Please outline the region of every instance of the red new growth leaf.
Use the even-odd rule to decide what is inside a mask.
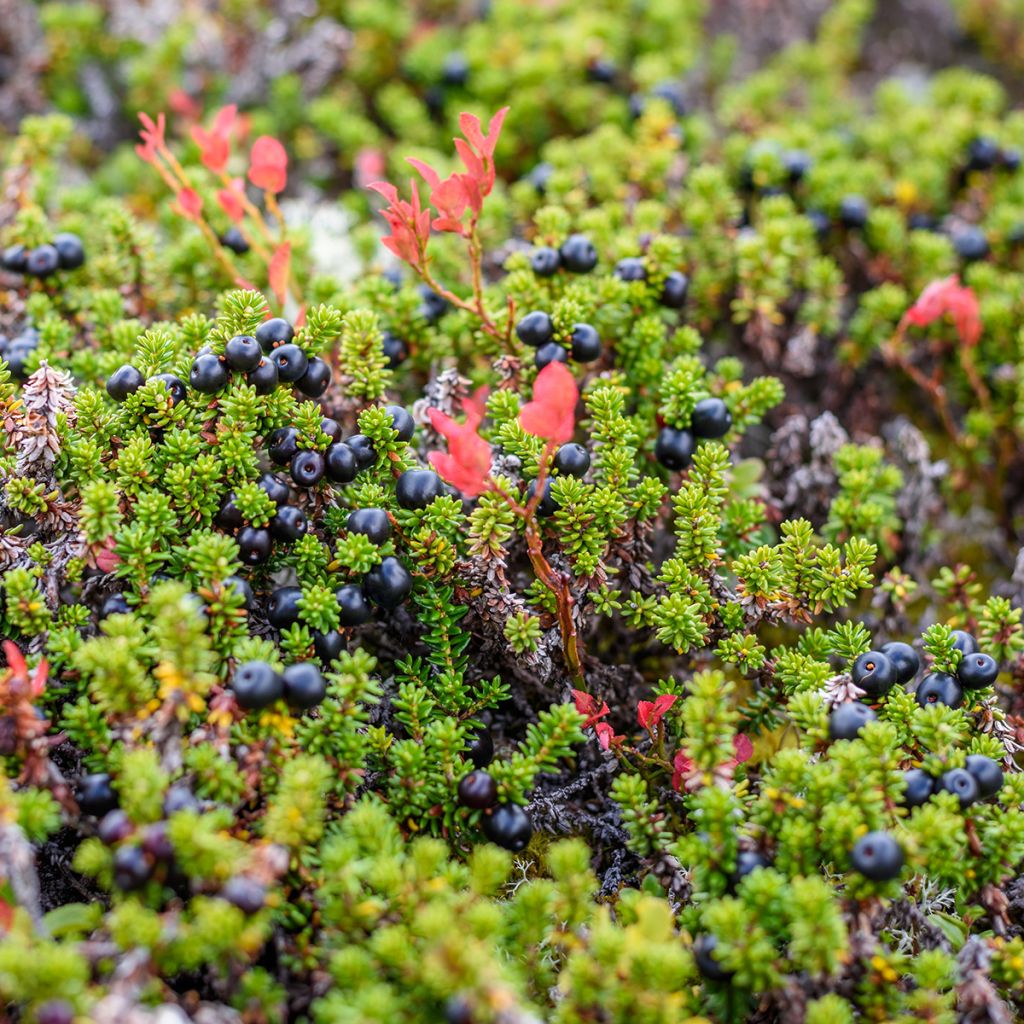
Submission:
[[[478,429],[483,417],[483,400],[479,392],[473,399],[463,401],[463,408],[466,414],[466,421],[461,425],[436,408],[429,410],[431,424],[448,442],[449,453],[429,452],[428,459],[441,477],[468,497],[478,496],[485,490],[491,463],[491,450],[488,442],[479,436]]]
[[[733,772],[738,765],[748,760],[753,755],[753,746],[749,737],[741,733],[733,736],[734,755],[715,769],[715,775],[727,783],[732,777]],[[685,781],[690,783],[689,788],[693,788],[694,763],[689,757],[684,749],[680,748],[675,755],[673,762],[674,770],[672,780],[673,788],[678,792]]]
[[[199,220],[203,205],[201,197],[192,188],[181,188],[177,194],[177,203],[181,213],[187,218],[194,221]]]
[[[367,187],[380,194],[389,205],[380,212],[391,229],[391,234],[382,239],[383,244],[403,261],[418,269],[423,266],[423,255],[430,233],[430,210],[422,208],[415,181],[410,181],[411,201],[400,200],[396,187],[386,182],[374,182]]]
[[[191,133],[193,139],[200,148],[202,162],[208,169],[217,174],[221,174],[225,171],[230,153],[230,135],[234,125],[237,109],[234,105],[223,107],[216,115],[211,129],[207,131],[197,125],[192,128]]]
[[[598,740],[600,746],[605,750],[609,749],[611,745],[620,743],[624,740],[624,736],[615,734],[613,729],[607,722],[598,722],[594,727]]]
[[[595,698],[584,691],[573,689],[572,693],[577,711],[587,717],[583,727],[588,728],[593,727],[601,748],[607,750],[613,744],[621,743],[624,737],[616,735],[612,727],[607,723],[599,720],[611,713],[608,704],[602,701],[599,705]]]
[[[467,170],[467,175],[475,187],[476,196],[470,199],[475,210],[479,211],[481,198],[491,194],[495,181],[495,168],[493,156],[509,107],[504,107],[498,111],[490,121],[487,135],[483,135],[479,118],[468,113],[461,113],[458,124],[466,140],[454,139],[456,148]]]
[[[19,648],[12,641],[3,641],[3,651],[10,670],[4,678],[19,680],[22,684],[29,683],[29,699],[39,697],[44,691],[48,675],[48,663],[45,658],[40,660],[30,680],[27,665]]]
[[[273,137],[264,135],[257,138],[253,144],[250,155],[249,180],[257,187],[272,193],[280,193],[286,187],[288,158],[283,145]]]
[[[578,398],[578,390],[571,372],[561,362],[552,362],[541,370],[535,381],[532,401],[526,404],[520,412],[519,422],[524,431],[557,443],[565,443],[573,437],[575,410]]]
[[[229,186],[219,191],[217,197],[220,206],[233,222],[240,223],[244,217],[244,208],[241,195],[244,188],[243,179],[237,178],[231,181]]]
[[[158,151],[166,147],[165,138],[166,119],[164,113],[159,113],[156,122],[147,114],[139,111],[138,116],[143,127],[140,131],[140,136],[143,142],[135,147],[137,153],[144,161],[156,165],[158,161]]]
[[[182,89],[178,88],[172,90],[168,96],[168,105],[174,113],[188,120],[198,120],[202,112],[202,108],[199,102]]]
[[[902,325],[928,326],[948,313],[961,340],[966,346],[975,346],[980,339],[982,327],[978,300],[972,289],[961,285],[956,274],[946,278],[934,281],[927,285],[913,305],[904,314]]]
[[[470,204],[470,197],[464,175],[454,174],[442,181],[436,171],[429,165],[419,160],[410,158],[408,162],[421,174],[431,189],[430,202],[440,215],[431,222],[434,229],[444,232],[453,232],[465,235],[468,229],[462,224],[461,219]]]
[[[279,303],[283,304],[287,295],[290,270],[291,241],[285,241],[279,245],[273,254],[268,267],[268,281]]]
[[[645,729],[652,732],[665,714],[674,704],[678,698],[672,694],[662,694],[654,702],[640,701],[638,705],[638,716],[639,724]]]

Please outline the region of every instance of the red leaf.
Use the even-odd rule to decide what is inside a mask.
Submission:
[[[904,314],[902,325],[927,326],[945,315],[949,315],[963,344],[970,346],[976,345],[980,339],[982,328],[979,303],[973,289],[961,285],[956,274],[934,281],[927,285],[913,305]]]
[[[552,362],[541,370],[534,383],[533,400],[525,405],[520,412],[519,422],[524,431],[557,443],[565,443],[573,437],[575,409],[578,398],[578,389],[571,373],[561,362]]]
[[[231,181],[228,187],[222,189],[218,192],[217,197],[220,206],[233,222],[240,223],[244,217],[244,208],[241,195],[244,188],[243,179],[237,178]]]
[[[198,221],[200,218],[203,205],[202,198],[192,188],[181,188],[177,194],[177,201],[180,212],[189,220]]]
[[[672,694],[661,694],[654,702],[640,701],[638,705],[638,714],[639,724],[645,729],[652,732],[664,715],[675,703],[678,697]]]
[[[201,116],[202,108],[199,102],[182,89],[174,88],[168,96],[168,104],[174,113],[188,120],[196,120]]]
[[[252,146],[248,174],[249,180],[257,187],[272,193],[279,193],[285,188],[287,181],[287,171],[288,159],[284,146],[273,137],[264,135],[257,138]]]
[[[6,660],[14,677],[27,677],[27,666],[19,648],[11,641],[5,640],[3,643],[3,648]]]
[[[230,153],[230,134],[233,127],[237,109],[233,104],[221,109],[215,116],[212,129],[208,132],[197,125],[192,128],[191,134],[193,139],[200,148],[202,162],[208,169],[217,174],[221,174],[225,171]]]
[[[742,763],[750,759],[753,754],[753,745],[751,739],[745,734],[741,733],[735,735],[733,740],[734,748],[735,760],[737,764]]]
[[[429,452],[428,459],[441,477],[468,497],[476,497],[485,490],[491,467],[491,449],[487,441],[480,437],[477,429],[482,419],[481,403],[466,399],[462,404],[466,415],[465,423],[460,424],[438,409],[429,409],[432,427],[448,441],[449,453]]]
[[[290,267],[291,245],[290,241],[285,241],[279,245],[273,254],[268,267],[268,281],[277,299],[279,304],[283,305],[287,296]]]

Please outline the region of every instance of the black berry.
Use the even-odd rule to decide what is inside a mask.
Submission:
[[[342,634],[335,629],[327,633],[314,632],[313,639],[314,652],[324,666],[329,666],[340,657],[345,647],[345,640]]]
[[[512,852],[519,852],[527,846],[533,834],[532,825],[526,811],[517,804],[500,804],[482,820],[482,830],[489,840]]]
[[[298,451],[298,440],[299,434],[296,428],[291,426],[276,428],[267,438],[267,450],[271,461],[280,466],[287,466]]]
[[[370,620],[372,616],[372,610],[361,587],[355,584],[348,584],[335,591],[340,614],[339,620],[341,627],[350,627],[360,625]]]
[[[346,528],[348,532],[364,534],[375,545],[383,544],[390,538],[392,531],[392,524],[386,511],[379,508],[364,508],[355,510],[350,513],[346,522]]]
[[[898,684],[905,685],[914,679],[920,667],[920,658],[914,649],[908,644],[898,641],[893,641],[882,646],[880,650],[888,658],[896,673],[896,680]]]
[[[661,304],[672,309],[681,309],[685,304],[689,287],[689,279],[687,275],[679,271],[672,271],[666,276],[663,286],[660,299]]]
[[[295,383],[296,388],[306,396],[312,398],[318,398],[325,393],[332,380],[332,372],[330,367],[320,356],[314,356],[308,360],[308,364],[305,372]]]
[[[590,456],[586,449],[583,445],[573,442],[564,444],[556,451],[552,464],[554,469],[563,475],[578,477],[583,477],[589,469],[591,462]]]
[[[145,384],[145,379],[141,372],[130,364],[125,364],[116,370],[106,381],[106,391],[116,402],[123,402],[127,397],[140,389]]]
[[[575,273],[587,273],[594,269],[598,261],[598,255],[596,249],[590,239],[581,234],[574,234],[569,236],[560,248],[560,254],[562,265],[568,270]]]
[[[544,481],[544,487],[543,494],[536,507],[536,515],[540,517],[545,518],[552,516],[558,510],[559,506],[552,494],[551,487],[551,481],[549,479]],[[532,501],[536,492],[536,481],[532,481],[527,489],[527,502]]]
[[[223,582],[224,588],[229,588],[233,590],[242,597],[243,602],[243,606],[246,610],[250,610],[254,601],[254,594],[252,589],[248,582],[240,577],[236,576],[229,576]]]
[[[990,686],[995,682],[999,672],[998,663],[990,655],[981,653],[971,653],[962,658],[957,670],[957,678],[964,689],[975,690]]]
[[[554,276],[561,267],[561,258],[557,249],[547,246],[543,246],[534,250],[530,258],[530,263],[533,273],[539,277],[545,278]]]
[[[156,374],[153,379],[163,382],[170,397],[171,401],[172,407],[176,406],[187,397],[187,389],[185,384],[181,379],[174,375],[169,373]]]
[[[740,851],[737,855],[736,866],[730,877],[730,882],[734,886],[746,876],[760,869],[770,867],[770,862],[762,853],[755,851]]]
[[[312,487],[323,478],[325,471],[325,458],[320,452],[312,450],[304,450],[298,452],[293,458],[290,465],[290,475],[297,485],[303,487]]]
[[[681,430],[666,425],[660,431],[657,438],[654,453],[658,462],[666,468],[676,471],[686,469],[690,464],[695,448],[695,440],[690,430]]]
[[[972,262],[984,259],[989,254],[990,248],[988,240],[983,230],[975,225],[967,225],[954,232],[952,236],[953,247],[958,255],[966,262]]]
[[[346,442],[355,455],[357,466],[360,470],[371,467],[376,461],[376,453],[371,439],[364,434],[357,434],[349,437]]]
[[[904,774],[905,789],[902,801],[903,805],[911,808],[923,805],[931,796],[935,789],[935,779],[921,768],[909,769]]]
[[[905,858],[902,849],[896,839],[887,832],[877,831],[863,836],[854,846],[850,855],[851,868],[870,880],[880,882],[892,880],[898,877],[903,867]]]
[[[58,254],[59,267],[68,270],[80,268],[84,263],[86,256],[84,246],[80,237],[76,234],[69,232],[62,232],[55,236],[52,243]]]
[[[240,530],[236,539],[239,547],[239,556],[242,563],[246,565],[255,565],[263,563],[269,558],[272,551],[272,540],[269,530],[246,526]]]
[[[12,273],[19,274],[25,274],[27,263],[27,251],[25,246],[21,244],[16,244],[10,246],[5,249],[0,260],[4,269]]]
[[[871,708],[864,704],[855,701],[841,704],[834,708],[829,718],[829,735],[832,740],[853,740],[864,726],[877,720],[877,716]]]
[[[922,679],[916,690],[916,699],[918,704],[923,707],[936,704],[942,704],[952,708],[958,708],[963,703],[963,689],[959,682],[952,676],[941,672],[933,672]]]
[[[417,312],[430,324],[435,324],[447,311],[449,307],[448,301],[425,284],[421,284],[418,288],[418,292],[421,298],[421,304]]]
[[[691,416],[691,431],[696,438],[716,439],[725,435],[732,428],[732,416],[724,401],[716,397],[710,397],[698,401]]]
[[[627,257],[618,261],[613,272],[616,277],[625,282],[634,282],[645,281],[647,274],[644,259],[640,257]]]
[[[886,655],[876,651],[869,651],[859,656],[855,661],[851,671],[851,680],[871,698],[878,698],[888,692],[895,684],[897,680],[896,670]]]
[[[407,442],[411,440],[414,434],[415,426],[412,416],[404,407],[396,405],[387,405],[386,410],[391,417],[393,427],[397,432],[399,441]]]
[[[387,330],[383,333],[382,350],[389,369],[396,369],[408,358],[409,352],[407,344]]]
[[[286,343],[278,346],[270,353],[270,357],[277,369],[279,382],[292,383],[297,381],[306,373],[309,361],[306,355],[299,346],[291,343]]]
[[[958,798],[961,808],[965,808],[980,798],[980,788],[978,782],[972,773],[965,769],[953,769],[944,773],[938,781],[937,791],[950,792]]]
[[[287,628],[298,622],[301,611],[300,604],[302,596],[302,588],[297,586],[284,586],[273,591],[270,597],[267,608],[267,618],[271,625],[280,630]]]
[[[300,540],[308,531],[308,520],[305,512],[295,506],[285,505],[280,507],[277,513],[271,520],[269,526],[272,537],[276,540],[288,543]]]
[[[705,932],[695,938],[693,946],[693,954],[696,966],[701,975],[708,980],[716,982],[727,982],[732,978],[733,974],[721,965],[715,955],[717,944],[715,936]]]
[[[205,353],[198,356],[193,363],[190,373],[190,385],[196,390],[205,394],[215,394],[224,388],[228,382],[228,372],[226,367],[219,357],[212,353]]]
[[[239,228],[233,225],[226,230],[220,237],[220,241],[223,246],[239,255],[245,255],[251,247]]]
[[[112,846],[129,837],[134,831],[134,825],[126,812],[120,809],[114,809],[106,813],[97,825],[97,836],[106,846]]]
[[[120,614],[127,614],[130,610],[126,599],[122,593],[115,593],[108,596],[101,605],[98,618],[102,620],[111,615]]]
[[[980,650],[976,639],[972,634],[960,629],[951,631],[951,636],[954,648],[960,651],[965,656],[976,653]]]
[[[290,343],[294,337],[294,330],[288,322],[281,318],[271,318],[260,324],[255,333],[255,337],[265,352],[269,353],[276,345]]]
[[[307,710],[320,704],[326,695],[326,683],[319,669],[309,661],[287,666],[283,673],[284,693],[285,701],[290,707],[301,710]]]
[[[980,799],[987,799],[997,794],[1002,787],[1004,779],[1004,772],[996,761],[984,755],[974,754],[966,757],[966,769],[974,779],[978,787]]]
[[[215,518],[215,523],[222,529],[229,531],[235,531],[241,529],[245,523],[241,510],[237,506],[234,492],[231,492],[221,506]]]
[[[54,273],[60,267],[60,258],[57,248],[50,244],[44,244],[29,251],[26,257],[26,274],[40,278],[45,278]]]
[[[517,324],[515,329],[517,335],[522,342],[536,349],[552,340],[553,334],[553,325],[549,314],[543,311],[536,310],[525,315]]]
[[[266,900],[266,891],[264,886],[254,879],[244,876],[237,876],[228,880],[223,887],[220,894],[221,898],[235,906],[246,914],[251,915],[256,913],[264,907]]]
[[[287,503],[291,494],[288,484],[279,476],[269,472],[263,474],[257,482],[259,486],[277,506]]]
[[[602,351],[601,342],[598,332],[592,325],[584,323],[578,323],[573,326],[571,337],[571,352],[573,360],[583,363],[593,362],[599,358]]]
[[[327,478],[336,483],[348,483],[355,479],[359,468],[357,463],[355,454],[350,446],[343,442],[338,442],[329,446],[325,453],[325,471]]]
[[[151,879],[152,865],[140,846],[125,846],[118,849],[113,855],[113,878],[115,886],[123,891],[134,891],[143,887]]]
[[[967,156],[967,169],[975,171],[983,171],[992,169],[1000,158],[1000,149],[995,140],[989,137],[978,137],[973,139],[969,145]]]
[[[404,601],[413,588],[413,577],[399,559],[393,556],[383,558],[381,563],[365,575],[363,582],[364,591],[371,601],[381,607],[388,610],[396,608]]]
[[[238,667],[235,671],[231,681],[231,686],[239,706],[247,710],[257,710],[267,707],[283,696],[284,686],[282,678],[268,663],[261,661],[250,661]]]
[[[483,768],[490,764],[494,755],[494,744],[490,731],[484,726],[478,726],[471,734],[467,741],[467,751],[466,755],[476,768]]]
[[[802,180],[810,169],[813,162],[809,154],[801,150],[791,150],[785,152],[782,157],[783,167],[791,184],[797,184]]]
[[[534,362],[537,369],[541,369],[553,362],[567,363],[569,358],[569,354],[565,348],[559,342],[551,341],[538,348],[535,354]]]
[[[850,229],[861,229],[866,225],[869,213],[868,203],[861,195],[847,195],[841,199],[839,210],[839,221],[846,227]]]
[[[118,806],[118,798],[111,784],[111,776],[106,773],[95,773],[84,776],[79,780],[76,795],[76,799],[80,809],[83,813],[96,816],[104,815]]]
[[[231,369],[242,372],[247,372],[257,369],[263,357],[261,347],[254,337],[246,335],[237,335],[228,340],[225,346],[224,355]]]
[[[436,499],[444,494],[444,483],[435,471],[422,469],[411,469],[402,473],[396,484],[396,499],[400,507],[407,510],[424,509]]]
[[[497,786],[492,776],[483,770],[476,770],[463,777],[458,786],[458,799],[463,806],[473,809],[485,809],[494,805],[497,800],[498,793]]]
[[[278,385],[279,381],[277,366],[270,358],[264,356],[256,368],[246,375],[246,383],[255,389],[257,394],[264,395],[272,393]]]

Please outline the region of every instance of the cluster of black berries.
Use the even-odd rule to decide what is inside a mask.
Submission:
[[[469,748],[469,757],[476,768],[459,781],[457,792],[459,802],[468,809],[485,811],[481,823],[482,831],[489,840],[513,852],[519,852],[527,846],[533,834],[532,824],[526,811],[519,804],[498,802],[497,784],[491,775],[483,769],[492,761],[494,752],[493,741],[488,731],[481,726]]]
[[[264,491],[275,505],[275,513],[267,527],[257,527],[248,522],[238,505],[235,492],[229,493],[215,518],[216,525],[226,532],[233,533],[239,548],[239,556],[243,564],[253,566],[261,564],[270,558],[275,541],[287,544],[301,539],[308,530],[308,520],[302,509],[288,504],[291,494],[288,482],[273,473],[264,473],[256,483]]]
[[[25,381],[29,375],[28,364],[39,343],[39,333],[34,327],[25,326],[18,335],[10,339],[5,336],[0,336],[0,358],[6,362],[13,378],[20,381]]]
[[[561,342],[554,340],[554,325],[548,313],[538,310],[526,314],[516,325],[516,334],[523,343],[536,349],[535,364],[538,370],[553,362],[567,363],[570,357],[578,363],[589,363],[598,359],[602,352],[601,341],[597,331],[592,325],[585,323],[574,323],[569,340],[571,347],[568,351]]]
[[[722,438],[732,428],[732,416],[726,404],[721,398],[710,397],[698,401],[694,408],[688,428],[678,428],[666,425],[661,428],[656,440],[654,454],[660,464],[671,470],[683,470],[689,466],[698,440]]]
[[[261,710],[281,699],[294,711],[303,711],[318,706],[326,695],[326,683],[319,669],[310,662],[301,662],[288,666],[279,674],[269,663],[262,661],[251,661],[235,668],[230,685],[238,704],[243,710]]]
[[[10,273],[42,279],[50,276],[59,270],[73,270],[82,266],[87,258],[81,238],[76,234],[69,232],[63,232],[55,235],[51,242],[30,249],[20,244],[9,246],[0,257],[0,265]]]
[[[936,778],[920,768],[910,769],[904,775],[906,787],[903,799],[904,805],[911,808],[922,805],[936,793],[949,792],[958,798],[961,808],[965,808],[976,802],[989,799],[997,795],[1002,787],[1004,779],[1003,770],[996,761],[984,755],[973,754],[967,756],[964,768],[949,769]]]
[[[689,287],[689,277],[680,271],[672,271],[665,277],[660,294],[660,304],[673,309],[681,309],[685,304]],[[647,269],[643,257],[627,257],[618,261],[614,270],[615,276],[627,283],[647,281]]]
[[[551,469],[554,474],[582,478],[590,468],[591,461],[590,454],[583,445],[573,442],[567,442],[558,448],[552,460]],[[536,507],[536,514],[541,517],[550,517],[558,510],[559,506],[552,493],[552,479],[550,475],[545,481],[542,496]],[[526,500],[531,501],[536,492],[536,481],[531,481],[526,491]]]

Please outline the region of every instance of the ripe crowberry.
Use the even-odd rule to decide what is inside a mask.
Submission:
[[[415,428],[415,424],[411,415],[404,407],[396,405],[387,405],[386,410],[391,417],[393,427],[397,432],[399,441],[408,442],[412,439]]]
[[[250,246],[241,231],[237,226],[232,225],[219,238],[220,243],[226,248],[239,255],[244,255],[250,250]]]
[[[695,963],[701,975],[708,980],[716,982],[727,982],[732,978],[733,972],[729,971],[721,965],[715,955],[717,940],[713,934],[705,933],[696,937],[693,944],[693,954]]]
[[[671,271],[665,278],[660,298],[661,304],[672,309],[681,309],[685,304],[689,287],[689,279],[687,275],[679,271]]]
[[[256,483],[276,505],[280,506],[288,502],[291,492],[287,482],[282,478],[270,472],[263,474]]]
[[[319,398],[325,393],[332,380],[332,372],[330,367],[320,356],[315,356],[309,359],[305,372],[295,383],[296,388],[303,394],[310,398]]]
[[[735,870],[730,874],[730,882],[734,886],[740,882],[743,878],[759,869],[770,867],[771,863],[764,855],[757,851],[740,851],[737,855]]]
[[[791,150],[783,153],[782,158],[783,167],[791,184],[796,184],[800,182],[811,168],[813,162],[809,154],[801,150]]]
[[[218,356],[212,353],[204,353],[195,358],[190,373],[190,385],[196,390],[205,394],[215,394],[224,388],[228,382],[228,372],[225,365]]]
[[[128,614],[130,610],[126,599],[122,593],[115,593],[108,596],[103,602],[99,611],[98,617],[101,621],[111,615],[122,614]]]
[[[393,556],[383,558],[381,563],[364,576],[363,587],[366,594],[373,603],[387,610],[395,609],[404,601],[413,588],[413,577],[399,559]]]
[[[290,343],[294,337],[294,330],[288,322],[281,318],[272,318],[261,323],[255,332],[255,337],[261,346],[264,352],[269,353],[276,345]]]
[[[864,704],[855,701],[841,704],[834,708],[829,718],[829,735],[832,740],[851,740],[855,738],[864,726],[877,720],[877,716],[871,708]]]
[[[0,258],[0,263],[6,271],[20,275],[26,273],[27,259],[27,250],[25,246],[21,244],[15,244],[6,248]]]
[[[250,661],[236,668],[231,681],[231,688],[240,707],[247,710],[259,710],[267,707],[283,695],[284,685],[282,678],[271,665],[263,661]]]
[[[439,475],[432,470],[412,469],[402,473],[396,484],[396,499],[400,507],[407,510],[424,509],[436,499],[444,494],[444,484]]]
[[[590,239],[581,234],[574,234],[569,236],[559,249],[562,264],[566,269],[574,273],[587,273],[594,269],[598,261],[597,251]]]
[[[1004,772],[996,761],[984,755],[974,754],[966,757],[966,769],[974,779],[978,787],[980,799],[987,799],[997,794],[1002,787],[1004,780]]]
[[[696,438],[711,439],[716,439],[725,435],[732,427],[732,416],[724,401],[716,397],[710,397],[698,401],[691,416],[691,431]]]
[[[1000,156],[1000,150],[996,141],[990,137],[979,136],[973,139],[968,146],[966,169],[974,171],[983,171],[993,169]]]
[[[589,469],[591,462],[590,456],[586,449],[583,445],[573,442],[569,442],[561,446],[556,452],[552,462],[552,467],[562,475],[578,477],[583,477]]]
[[[881,697],[895,685],[897,677],[895,669],[887,656],[877,651],[870,651],[858,656],[850,672],[853,683],[862,689],[871,698]]]
[[[880,650],[889,660],[896,673],[896,682],[901,685],[905,685],[914,679],[920,667],[920,658],[914,649],[908,644],[898,641],[892,641],[882,646]]]
[[[306,355],[299,346],[292,343],[287,343],[276,346],[270,354],[271,359],[277,369],[279,382],[292,383],[297,381],[306,373],[309,361]]]
[[[26,257],[26,274],[40,278],[45,278],[54,273],[60,267],[60,258],[57,248],[50,244],[44,244],[29,251]]]
[[[334,419],[330,417],[322,417],[320,425],[320,429],[329,438],[332,443],[336,443],[341,441],[343,436],[343,430],[340,424]]]
[[[995,682],[999,672],[998,663],[990,655],[981,653],[972,653],[963,657],[957,669],[957,679],[966,690],[975,690],[990,686]]]
[[[126,846],[118,849],[114,854],[112,863],[114,884],[123,891],[134,891],[143,887],[151,879],[152,865],[141,848],[137,846]]]
[[[851,868],[870,880],[880,882],[892,880],[898,877],[904,865],[905,858],[902,849],[896,839],[887,832],[877,831],[863,836],[854,846],[850,855]]]
[[[226,342],[224,353],[227,362],[231,369],[241,372],[248,372],[256,369],[259,365],[263,356],[261,348],[255,338],[247,335],[236,335]]]
[[[533,186],[538,195],[544,195],[554,171],[553,166],[547,162],[541,162],[534,166],[526,176],[524,180]]]
[[[273,591],[268,602],[267,617],[271,625],[278,629],[284,629],[296,623],[300,615],[300,602],[302,595],[302,587],[294,586],[284,586]]]
[[[97,816],[102,816],[118,806],[118,798],[111,784],[111,776],[106,773],[95,773],[82,776],[78,783],[76,794],[76,800],[81,811],[86,814]]]
[[[902,800],[903,805],[911,808],[923,805],[931,796],[935,789],[935,779],[921,768],[915,768],[904,772],[905,791]]]
[[[421,299],[421,304],[418,308],[418,313],[430,324],[435,324],[449,309],[448,301],[425,284],[420,284],[417,289]]]
[[[552,516],[560,507],[552,495],[551,482],[548,478],[544,483],[544,487],[543,494],[536,507],[536,515],[540,517],[545,518]],[[536,481],[532,481],[527,489],[526,495],[528,503],[533,500],[536,490]]]
[[[276,364],[269,358],[264,356],[256,368],[245,376],[246,382],[249,386],[253,387],[258,395],[264,395],[271,394],[278,386],[279,378]]]
[[[952,236],[953,247],[957,254],[966,262],[972,262],[984,259],[989,254],[990,248],[989,243],[984,231],[975,225],[966,225],[955,231]]]
[[[187,389],[185,384],[181,379],[174,375],[169,373],[156,374],[153,379],[163,382],[171,401],[172,407],[176,406],[187,397]]]
[[[313,637],[314,652],[324,666],[329,666],[340,657],[345,647],[345,640],[342,634],[335,629],[327,633],[314,632]]]
[[[980,788],[976,779],[968,770],[956,768],[945,772],[938,780],[937,790],[952,793],[958,798],[961,808],[965,808],[975,802],[980,797]]]
[[[97,836],[101,842],[108,846],[112,846],[124,840],[134,832],[134,825],[126,812],[120,809],[115,809],[108,812],[99,822],[97,826]]]
[[[254,601],[254,594],[252,589],[248,582],[240,577],[236,576],[229,576],[223,582],[224,589],[230,589],[237,593],[243,599],[243,608],[250,610]]]
[[[490,764],[494,756],[494,747],[493,738],[486,726],[476,726],[475,731],[471,732],[467,741],[467,751],[465,756],[473,763],[476,768],[483,768]]]
[[[346,442],[353,452],[355,456],[358,469],[364,469],[374,465],[377,457],[372,440],[364,434],[356,434],[349,437]]]
[[[127,397],[140,389],[145,384],[145,379],[141,372],[130,364],[125,364],[116,370],[106,381],[106,391],[116,402],[123,402]]]
[[[571,352],[573,360],[583,363],[593,362],[600,357],[602,350],[600,337],[597,331],[592,325],[584,323],[578,323],[573,325],[571,337]]]
[[[549,246],[543,246],[534,250],[530,258],[531,269],[536,276],[544,278],[555,276],[561,266],[561,258],[557,249]]]
[[[538,348],[535,354],[534,362],[537,369],[542,369],[553,362],[567,363],[569,358],[569,354],[562,344],[555,341],[551,341],[546,343]]]
[[[519,852],[527,846],[532,836],[533,830],[527,811],[517,804],[498,804],[491,813],[482,819],[482,829],[487,839],[512,852]]]
[[[861,229],[866,225],[869,213],[868,205],[863,196],[852,194],[842,198],[839,209],[839,221],[846,227],[850,229]]]
[[[360,625],[370,620],[372,616],[372,610],[361,587],[356,584],[348,584],[336,590],[336,597],[340,613],[339,620],[341,627],[350,627]]]
[[[625,282],[638,282],[646,280],[647,273],[643,257],[627,257],[618,261],[613,272],[616,277]]]
[[[289,707],[301,710],[307,710],[320,704],[326,695],[326,683],[318,668],[310,662],[303,662],[287,666],[282,675],[284,686],[284,698]]]
[[[588,62],[586,74],[589,81],[605,84],[610,84],[614,82],[617,73],[617,69],[614,62],[606,58],[595,58]]]
[[[292,426],[285,426],[275,429],[267,438],[267,450],[271,461],[280,466],[287,466],[298,451],[298,430]]]
[[[239,557],[241,562],[246,565],[255,565],[263,563],[269,558],[272,551],[272,540],[269,530],[246,526],[240,530],[236,539],[239,549]]]
[[[695,448],[695,440],[690,430],[681,430],[665,425],[660,431],[657,438],[654,453],[658,462],[666,468],[676,471],[686,469],[690,464]]]
[[[382,349],[388,368],[394,370],[408,357],[409,351],[406,343],[388,331],[383,332]]]
[[[217,526],[224,530],[231,531],[239,530],[246,524],[241,511],[237,506],[235,493],[231,492],[222,504],[214,520]]]
[[[346,531],[353,533],[359,533],[365,535],[374,545],[380,545],[384,543],[390,538],[392,531],[392,524],[386,511],[379,508],[364,508],[352,511],[349,515],[346,522]]]
[[[272,537],[276,540],[287,543],[299,541],[308,531],[308,520],[305,512],[295,506],[285,505],[280,507],[277,513],[270,521],[269,527]]]
[[[290,475],[297,485],[304,487],[312,487],[323,478],[325,471],[325,458],[320,452],[312,450],[304,450],[299,452],[293,457],[290,467]]]
[[[473,809],[485,809],[494,805],[497,800],[498,793],[497,786],[492,776],[483,770],[475,770],[464,777],[459,783],[457,792],[459,801],[463,806]]]
[[[933,672],[922,679],[917,688],[915,696],[918,704],[923,707],[936,704],[943,704],[952,708],[960,707],[963,701],[963,689],[959,682],[952,676],[941,672]]]
[[[358,471],[358,467],[355,454],[350,446],[343,442],[337,442],[329,446],[325,453],[325,468],[326,476],[332,481],[338,483],[348,483],[355,479]]]
[[[244,876],[236,876],[226,882],[220,892],[220,897],[229,903],[235,906],[247,915],[255,914],[264,907],[266,900],[266,890],[264,886],[254,879]]]
[[[535,310],[522,317],[516,325],[516,334],[523,343],[535,348],[538,348],[552,340],[553,334],[553,325],[549,314],[540,310]]]
[[[76,234],[69,232],[61,232],[54,237],[52,243],[57,252],[60,269],[70,270],[79,268],[84,264],[86,257],[85,250],[81,238]]]
[[[965,656],[977,653],[979,649],[976,638],[972,634],[960,629],[951,631],[951,636],[954,648],[960,651]]]

